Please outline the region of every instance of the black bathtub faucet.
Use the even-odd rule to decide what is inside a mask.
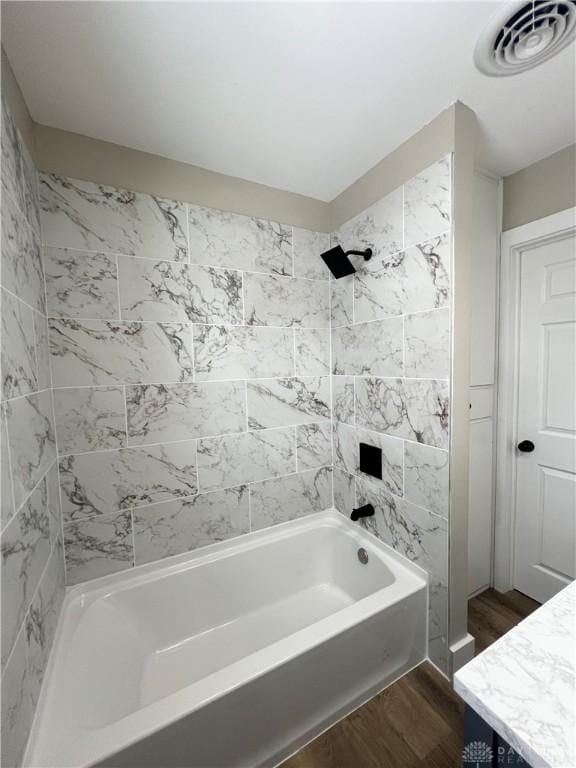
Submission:
[[[358,508],[353,509],[350,517],[352,521],[356,521],[361,518],[374,516],[375,512],[374,508],[372,504],[366,504]]]

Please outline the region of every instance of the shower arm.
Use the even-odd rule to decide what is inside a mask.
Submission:
[[[349,250],[345,252],[345,256],[352,255],[359,255],[363,256],[365,261],[368,261],[372,256],[372,248],[368,248],[362,251],[360,250]]]

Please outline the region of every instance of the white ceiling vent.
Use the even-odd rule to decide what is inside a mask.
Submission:
[[[476,66],[482,72],[491,76],[509,76],[531,69],[555,55],[574,39],[576,32],[576,0],[562,0],[558,2],[546,2],[542,0],[535,0],[531,2],[509,4],[497,15],[478,41],[474,55]]]

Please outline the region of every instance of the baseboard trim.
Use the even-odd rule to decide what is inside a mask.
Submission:
[[[474,658],[475,646],[475,638],[467,632],[467,635],[462,639],[451,645],[449,650],[450,668],[451,677],[462,667]]]

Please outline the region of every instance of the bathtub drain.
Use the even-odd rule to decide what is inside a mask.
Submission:
[[[357,554],[359,561],[363,564],[367,564],[369,559],[369,557],[367,551],[363,548],[359,548],[357,552]]]

